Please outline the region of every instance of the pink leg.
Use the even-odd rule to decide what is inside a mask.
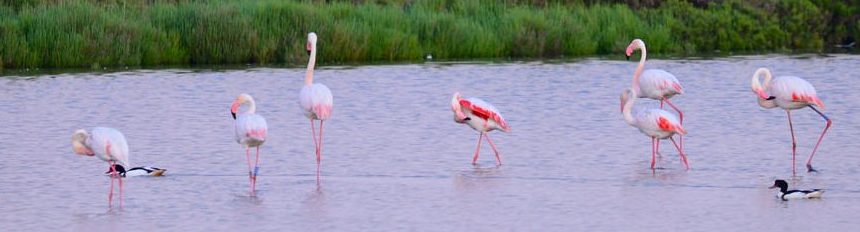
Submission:
[[[260,148],[258,145],[256,149],[255,160],[256,158],[253,171],[252,186],[252,192],[255,192],[255,189],[257,177],[259,169],[259,158]]]
[[[485,137],[490,145],[491,145],[491,147],[494,151],[497,159],[498,165],[502,165],[502,161],[501,160],[500,155],[494,144],[491,140],[489,136],[489,134],[488,133]]]
[[[682,126],[683,125],[684,117],[683,112],[667,99],[664,99],[667,104],[676,111],[678,112],[679,118],[679,122]],[[679,135],[679,140],[680,148],[683,149],[683,136],[681,135]],[[662,108],[662,100],[661,102],[661,110]]]
[[[323,126],[324,121],[320,119],[320,132],[318,141],[317,156],[317,179],[319,183],[319,181],[321,174],[321,160],[322,152],[321,154],[322,149],[323,137]]]
[[[315,147],[315,154],[318,153],[319,145],[319,143],[318,143],[315,131],[315,126],[313,118],[312,120],[311,118],[310,122],[312,130],[312,137]]]
[[[483,137],[484,132],[480,132],[478,141],[477,142],[477,147],[475,153],[473,157],[473,161],[472,164],[475,165],[478,158],[481,144]]]
[[[688,160],[682,149],[679,145],[678,142],[677,144],[673,138],[674,137],[669,137],[670,141],[672,141],[673,144],[678,150],[682,161],[685,166],[685,167],[688,171],[690,168],[689,163],[688,165]]]
[[[656,139],[657,138],[652,137],[652,154],[651,165],[651,169],[654,170],[655,168],[655,162],[657,149],[656,144],[660,142]]]
[[[812,153],[808,159],[807,164],[808,172],[815,172],[817,171],[813,168],[811,163],[812,159],[816,152],[823,138],[827,131],[830,127],[832,123],[832,121],[824,114],[818,110],[814,107],[810,105],[809,107],[812,109],[826,120],[826,126],[822,132],[812,152]]]
[[[788,117],[789,125],[792,138],[792,168],[793,174],[796,174],[796,139],[794,134],[790,111],[786,110]]]
[[[111,161],[107,162],[109,163],[111,172],[109,176],[111,180],[111,182],[109,194],[109,206],[112,206],[112,200],[114,185],[114,179],[116,174],[117,174],[114,166],[114,162]]]
[[[254,195],[254,189],[253,184],[254,186],[254,180],[251,163],[250,164],[250,159],[249,148],[246,148],[246,159],[248,167],[249,173],[248,171],[249,179],[249,186],[251,195]]]
[[[124,188],[123,179],[117,172],[117,178],[119,182],[119,192],[120,208],[124,207],[123,206],[123,190]]]

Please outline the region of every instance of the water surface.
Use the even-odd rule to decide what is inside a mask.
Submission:
[[[686,147],[693,169],[685,172],[669,142],[663,142],[659,171],[650,171],[650,140],[621,120],[618,96],[631,82],[635,61],[584,60],[575,62],[441,63],[319,68],[315,80],[326,85],[335,93],[334,117],[325,124],[322,184],[316,185],[314,151],[308,120],[302,116],[297,102],[304,69],[256,68],[241,70],[179,69],[0,77],[0,158],[0,227],[10,231],[47,230],[121,230],[400,231],[500,230],[505,231],[563,231],[593,229],[600,231],[762,231],[785,230],[844,231],[857,228],[856,215],[860,214],[858,177],[860,125],[857,69],[860,56],[843,55],[826,57],[755,56],[697,60],[654,60],[647,67],[669,70],[682,81],[686,92],[672,100],[685,111]],[[759,67],[772,67],[774,74],[804,77],[818,89],[834,122],[814,161],[820,172],[791,174],[790,138],[785,111],[759,109],[749,88],[751,74]],[[125,208],[109,210],[106,200],[109,179],[101,175],[108,166],[98,159],[73,155],[69,140],[74,129],[107,126],[120,129],[130,141],[132,165],[150,165],[168,169],[168,177],[127,179]],[[271,136],[263,148],[257,198],[248,197],[244,151],[233,139],[229,105],[242,92],[255,96],[259,113],[267,118]],[[449,104],[453,91],[484,99],[499,108],[512,127],[512,133],[491,132],[506,164],[498,168],[486,143],[477,167],[469,164],[478,134],[468,127],[453,122]],[[793,114],[798,141],[799,171],[825,123],[813,112],[805,108]],[[824,199],[782,202],[767,188],[775,178],[789,179],[793,186],[828,189]],[[639,100],[636,108],[657,107],[655,101]]]

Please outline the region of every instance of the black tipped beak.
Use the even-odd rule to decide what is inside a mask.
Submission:
[[[231,112],[232,117],[235,119],[236,119],[236,113]]]
[[[626,56],[626,58],[629,62],[630,59],[630,56]]]
[[[307,50],[307,54],[310,55],[311,54],[311,50]]]
[[[775,98],[775,96],[771,96],[766,99],[767,100],[774,100]],[[775,185],[774,187],[776,187]]]

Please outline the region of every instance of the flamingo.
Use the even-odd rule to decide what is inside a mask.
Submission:
[[[502,164],[499,152],[487,133],[493,130],[500,130],[509,133],[511,129],[498,110],[492,105],[478,98],[472,98],[464,99],[458,91],[453,96],[451,106],[454,113],[454,121],[462,124],[466,124],[476,131],[480,132],[475,153],[472,162],[475,165],[479,155],[482,138],[485,137],[487,141],[491,146],[495,153],[497,159],[498,165]]]
[[[314,72],[317,50],[317,36],[314,32],[308,33],[308,40],[306,48],[310,56],[305,77],[305,82],[300,92],[300,105],[306,117],[310,120],[312,131],[312,137],[314,141],[317,166],[317,180],[319,183],[320,174],[321,154],[323,135],[323,125],[324,121],[330,118],[333,104],[333,98],[330,89],[325,85],[318,83],[313,83]],[[320,120],[319,128],[320,131],[318,139],[315,130],[314,120]]]
[[[665,102],[678,113],[680,125],[683,125],[684,116],[682,111],[672,103],[669,99],[675,95],[679,94],[683,94],[683,88],[678,80],[673,74],[661,69],[649,69],[643,71],[647,53],[645,43],[640,39],[634,39],[626,49],[626,56],[628,60],[635,50],[641,50],[641,55],[639,63],[634,73],[632,84],[632,88],[640,98],[648,98],[660,101],[660,108],[662,110]],[[680,147],[683,148],[683,136],[679,136]],[[659,151],[659,140],[657,146]]]
[[[675,141],[672,136],[676,134],[683,135],[687,133],[676,116],[662,109],[648,109],[641,111],[634,117],[631,112],[637,97],[636,91],[631,88],[622,92],[621,97],[621,111],[626,122],[630,125],[638,129],[644,134],[652,138],[652,149],[651,170],[655,169],[655,162],[656,154],[659,149],[659,140],[668,138],[679,152],[681,160],[687,170],[691,169],[682,148]]]
[[[119,195],[120,207],[122,207],[122,198],[124,186],[122,178],[117,171],[115,167],[118,165],[129,167],[129,151],[127,142],[123,134],[116,129],[104,127],[94,127],[89,134],[85,129],[79,129],[74,132],[72,136],[72,144],[73,150],[77,155],[91,156],[95,156],[108,163],[111,171],[111,186],[108,196],[109,206],[112,206],[112,202],[114,186],[114,179],[118,180],[119,184]]]
[[[790,76],[782,76],[773,78],[769,69],[765,68],[758,68],[752,77],[751,84],[752,90],[756,94],[759,105],[763,108],[768,109],[778,107],[784,109],[787,113],[790,131],[792,138],[792,170],[796,175],[796,144],[791,117],[791,110],[799,109],[808,107],[821,116],[827,122],[811,154],[808,158],[806,166],[809,172],[817,172],[812,166],[812,160],[824,136],[832,124],[832,120],[814,106],[824,109],[824,104],[817,95],[813,86],[805,80],[798,77]],[[763,85],[760,80],[761,76],[765,76]]]
[[[259,160],[260,146],[266,141],[267,131],[267,124],[264,117],[255,113],[256,109],[256,105],[254,100],[250,95],[242,93],[233,102],[231,108],[231,114],[234,119],[234,131],[237,142],[246,148],[246,156],[249,172],[249,181],[252,196],[255,192],[256,179],[259,169]],[[255,162],[252,169],[250,157],[250,148],[256,148]],[[244,104],[248,105],[244,112],[238,113],[239,107]]]

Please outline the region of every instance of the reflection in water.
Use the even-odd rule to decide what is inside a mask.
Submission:
[[[624,123],[618,110],[618,93],[629,85],[636,62],[598,60],[552,63],[533,62],[501,63],[420,64],[321,68],[315,75],[338,96],[338,109],[326,123],[325,183],[317,183],[311,133],[293,94],[300,89],[305,69],[258,68],[246,70],[149,70],[96,74],[72,74],[0,78],[0,159],[0,224],[15,231],[44,230],[142,230],[385,231],[440,230],[568,231],[574,228],[602,231],[638,231],[723,230],[727,224],[742,231],[794,230],[843,231],[853,228],[851,215],[860,215],[858,177],[860,120],[852,111],[860,108],[860,79],[853,72],[860,60],[856,55],[806,58],[762,57],[649,61],[648,66],[668,70],[681,79],[686,91],[672,100],[685,111],[685,145],[693,170],[684,171],[672,146],[664,142],[658,170],[650,170],[650,141]],[[749,78],[757,67],[770,67],[776,74],[802,76],[814,85],[828,106],[826,113],[836,122],[815,156],[819,173],[800,173],[792,178],[790,140],[783,112],[760,109],[749,89]],[[132,165],[152,165],[172,170],[164,178],[128,178],[124,209],[106,214],[104,166],[72,155],[68,136],[74,129],[107,126],[121,129],[128,139]],[[451,121],[450,94],[459,90],[504,106],[505,119],[517,130],[493,135],[499,150],[504,152],[505,165],[469,165],[476,135]],[[240,93],[252,93],[271,130],[261,158],[265,160],[265,176],[261,176],[256,197],[249,197],[245,156],[236,150],[228,104]],[[812,112],[793,115],[799,154],[809,154],[821,128],[820,118]],[[789,180],[792,187],[829,189],[822,200],[781,202],[768,187],[776,178]],[[640,101],[636,107],[658,108],[656,101]]]

